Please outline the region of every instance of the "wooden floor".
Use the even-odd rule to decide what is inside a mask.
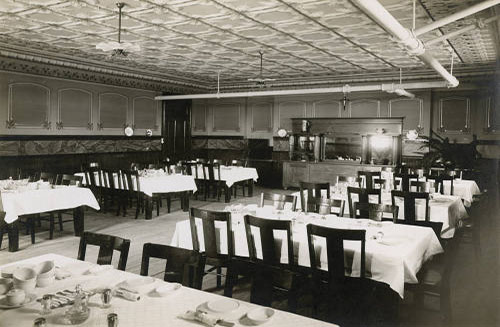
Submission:
[[[491,195],[490,207],[481,220],[481,238],[482,254],[481,261],[477,263],[471,244],[461,244],[452,279],[452,290],[453,326],[499,326],[500,297],[499,242],[500,231],[498,222],[499,214],[498,192]],[[118,217],[111,213],[105,214],[91,210],[86,210],[85,225],[87,230],[120,236],[132,240],[127,266],[127,271],[139,274],[143,243],[148,242],[169,244],[174,232],[176,222],[188,219],[188,213],[179,210],[180,205],[179,201],[172,201],[172,213],[166,214],[166,207],[161,208],[160,216],[156,217],[154,211],[152,220],[134,219],[135,210],[129,210],[127,217]],[[67,223],[63,232],[56,231],[53,241],[48,239],[47,225],[43,225],[36,233],[36,245],[31,244],[29,235],[20,234],[20,251],[13,253],[7,251],[8,242],[5,236],[0,253],[0,265],[11,262],[47,253],[56,253],[70,257],[77,257],[79,239],[73,235],[72,223]],[[401,303],[400,317],[402,326],[442,326],[438,311],[438,301],[433,299],[425,302],[429,310],[415,309],[411,304],[411,293]],[[191,200],[192,206],[216,210],[223,209],[227,205],[223,203]],[[244,197],[233,198],[232,203],[258,203],[258,197],[262,189],[257,187],[252,198]],[[243,284],[235,293],[235,297],[244,300],[249,300],[248,285]],[[215,279],[212,275],[204,280],[204,289],[221,293],[223,291],[215,289]],[[160,274],[163,267],[160,263],[154,261],[149,273]],[[97,251],[89,247],[87,254],[87,260],[95,262]],[[290,193],[290,191],[272,190],[281,193]],[[281,308],[282,304],[276,303]],[[308,311],[302,312],[307,315]]]

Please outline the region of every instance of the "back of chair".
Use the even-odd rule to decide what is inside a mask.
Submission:
[[[426,190],[426,182],[424,181],[417,181],[413,180],[411,181],[410,182],[410,191],[413,191],[413,188],[415,188],[415,191],[418,192],[425,192]]]
[[[291,204],[291,210],[294,211],[296,210],[296,203],[297,199],[296,196],[292,195],[279,194],[275,193],[270,193],[262,192],[260,200],[259,207],[263,207],[265,203],[265,201],[272,201],[274,207],[279,210],[283,210],[285,206],[286,202]]]
[[[410,189],[410,180],[413,179],[417,181],[418,181],[419,177],[417,174],[416,174],[397,173],[393,175],[394,181],[394,185],[396,185],[397,181],[400,180],[401,182],[401,190],[404,191],[409,191]]]
[[[306,202],[306,198],[308,199],[314,197],[321,197],[321,191],[324,190],[326,191],[326,198],[330,198],[330,183],[317,183],[301,182],[299,183],[300,187],[300,191],[301,205],[302,209],[304,212],[307,210],[306,206],[307,200]],[[304,191],[308,192],[307,193],[307,197],[304,196]]]
[[[212,163],[204,163],[203,165],[203,169],[204,179],[210,181],[220,181],[220,164],[216,163],[210,164]]]
[[[387,185],[388,181],[386,179],[378,178],[374,178],[373,181],[373,188],[377,189],[383,189],[387,187]]]
[[[364,203],[354,202],[353,206],[354,208],[354,214],[355,218],[366,218],[377,221],[382,221],[384,218],[384,213],[392,214],[392,218],[393,222],[396,222],[398,217],[399,207],[391,205],[380,204],[368,203]],[[368,216],[363,216],[357,213],[359,212],[368,212]]]
[[[188,161],[184,163],[186,174],[189,175],[193,176],[195,179],[199,179],[198,172],[198,165],[196,162],[190,161]]]
[[[138,171],[134,170],[124,170],[123,172],[122,170],[122,175],[123,185],[127,184],[126,185],[126,189],[128,189],[129,193],[141,192],[139,175]]]
[[[324,215],[332,213],[332,207],[338,209],[334,213],[341,217],[342,217],[344,213],[345,201],[340,199],[331,199],[314,197],[312,198],[308,198],[307,205],[307,212],[312,212]]]
[[[40,180],[47,182],[49,182],[51,184],[55,184],[56,180],[56,174],[52,173],[45,172],[41,172],[40,175]]]
[[[245,167],[247,166],[247,161],[245,160],[233,159],[231,162],[231,164],[232,166]]]
[[[115,236],[105,234],[101,234],[85,231],[81,237],[80,240],[78,255],[77,260],[85,260],[86,250],[87,245],[92,245],[99,246],[99,250],[97,264],[103,265],[104,264],[111,264],[113,254],[113,250],[120,251],[120,256],[118,265],[118,269],[125,271],[130,245],[130,240]]]
[[[197,231],[196,218],[201,219],[205,249],[204,252],[207,258],[223,258],[234,255],[232,232],[231,213],[227,212],[213,211],[195,208],[190,208],[190,224],[193,247],[194,251],[200,251],[200,242]],[[216,235],[217,231],[215,224],[216,221],[221,221],[226,223],[226,234],[228,246],[228,254],[222,254],[218,252],[217,239]]]
[[[115,180],[114,176],[115,172],[113,170],[109,169],[104,169],[102,170],[103,180],[104,186],[112,190],[116,190],[118,186],[117,185],[115,182]]]
[[[352,230],[338,229],[311,224],[307,224],[307,229],[309,253],[313,275],[322,279],[333,280],[341,280],[345,278],[344,242],[344,240],[351,241],[357,241],[361,242],[360,269],[360,278],[365,278],[366,273],[365,262],[365,238],[366,230]],[[326,238],[326,246],[328,265],[328,272],[321,269],[321,264],[316,255],[316,251],[314,241],[316,237]]]
[[[166,259],[166,262],[164,276],[164,280],[168,282],[178,282],[185,286],[201,289],[201,285],[205,260],[204,256],[197,251],[174,247],[161,244],[145,243],[143,247],[141,267],[140,275],[144,276],[148,276],[150,258]]]
[[[439,192],[442,194],[444,194],[444,181],[450,181],[450,195],[453,195],[454,193],[454,177],[448,175],[442,174],[435,178],[436,186],[436,192],[440,191]],[[439,187],[440,189],[438,190],[438,186],[436,185],[440,185]]]
[[[381,178],[381,172],[379,171],[358,171],[357,173],[358,177],[360,177],[364,176],[365,182],[365,188],[370,189],[374,188],[373,181],[375,176],[376,177]]]
[[[359,177],[351,176],[338,175],[336,180],[336,184],[341,183],[346,183],[352,186],[354,186],[356,183],[360,188],[363,180]]]
[[[283,241],[287,242],[288,256],[288,263],[291,267],[295,265],[294,258],[293,242],[291,230],[291,221],[287,220],[278,220],[261,218],[249,215],[245,215],[244,220],[250,259],[255,262],[261,262],[267,265],[274,266],[280,266],[281,252],[281,248],[278,249],[274,237],[274,231],[284,231],[286,234],[286,239]],[[262,253],[262,259],[257,258],[257,253],[255,239],[252,233],[252,226],[257,227],[259,231]]]
[[[371,195],[377,195],[379,205],[381,202],[381,189],[371,189],[351,187],[348,187],[347,190],[348,196],[348,200],[350,216],[352,218],[354,218],[354,212],[352,196],[353,194],[357,194],[359,203],[369,203],[370,194]],[[364,211],[360,213],[363,215],[368,216],[368,212]]]
[[[416,199],[425,199],[425,221],[429,221],[429,193],[423,192],[412,192],[392,190],[391,193],[392,206],[396,206],[395,198],[400,197],[398,198],[403,198],[404,202],[404,220],[412,222],[416,221]]]
[[[60,184],[63,185],[75,185],[80,186],[82,185],[83,177],[81,176],[71,175],[67,174],[63,174],[60,179]]]

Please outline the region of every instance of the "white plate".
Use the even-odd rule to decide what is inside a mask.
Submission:
[[[150,291],[151,289],[152,284],[156,282],[156,279],[152,277],[137,277],[139,278],[134,278],[127,280],[124,281],[118,284],[117,287],[123,288],[130,291],[135,292],[142,293],[146,291]]]
[[[178,283],[167,283],[165,284],[160,286],[156,288],[155,289],[155,293],[162,297],[167,296],[173,293],[178,290],[182,287],[182,285]]]
[[[218,313],[224,313],[231,312],[239,308],[239,302],[235,300],[229,299],[218,299],[220,300],[215,300],[207,302],[207,307],[212,311]]]
[[[210,314],[221,318],[222,319],[229,321],[237,321],[243,316],[246,314],[247,307],[244,305],[240,305],[240,303],[238,303],[238,307],[234,310],[226,312],[216,312],[211,310],[208,306],[208,302],[204,302],[197,307],[196,310],[203,311],[210,313]],[[237,302],[237,301],[231,299],[228,301],[232,301]],[[219,301],[221,300],[217,300],[215,301]]]
[[[264,323],[270,319],[274,314],[275,312],[273,309],[264,307],[260,307],[252,310],[247,313],[247,317],[252,323],[256,324],[260,324]]]
[[[0,308],[3,309],[9,309],[22,307],[31,303],[35,301],[37,297],[35,294],[27,294],[24,302],[18,305],[11,305],[7,304],[6,299],[6,297],[1,298],[0,301]]]

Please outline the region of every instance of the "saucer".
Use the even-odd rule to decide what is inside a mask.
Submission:
[[[37,297],[35,294],[26,294],[26,297],[23,303],[15,305],[9,305],[6,301],[6,297],[1,298],[0,301],[0,309],[9,309],[22,307],[31,303],[35,301]]]

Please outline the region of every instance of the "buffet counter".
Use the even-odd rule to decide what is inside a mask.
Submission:
[[[336,183],[337,176],[356,176],[358,171],[381,171],[383,168],[388,167],[392,168],[396,166],[390,165],[362,164],[358,161],[342,160],[327,160],[329,161],[315,162],[293,161],[283,161],[283,187],[286,189],[290,187],[299,187],[299,181],[320,183],[328,182],[332,184]]]

